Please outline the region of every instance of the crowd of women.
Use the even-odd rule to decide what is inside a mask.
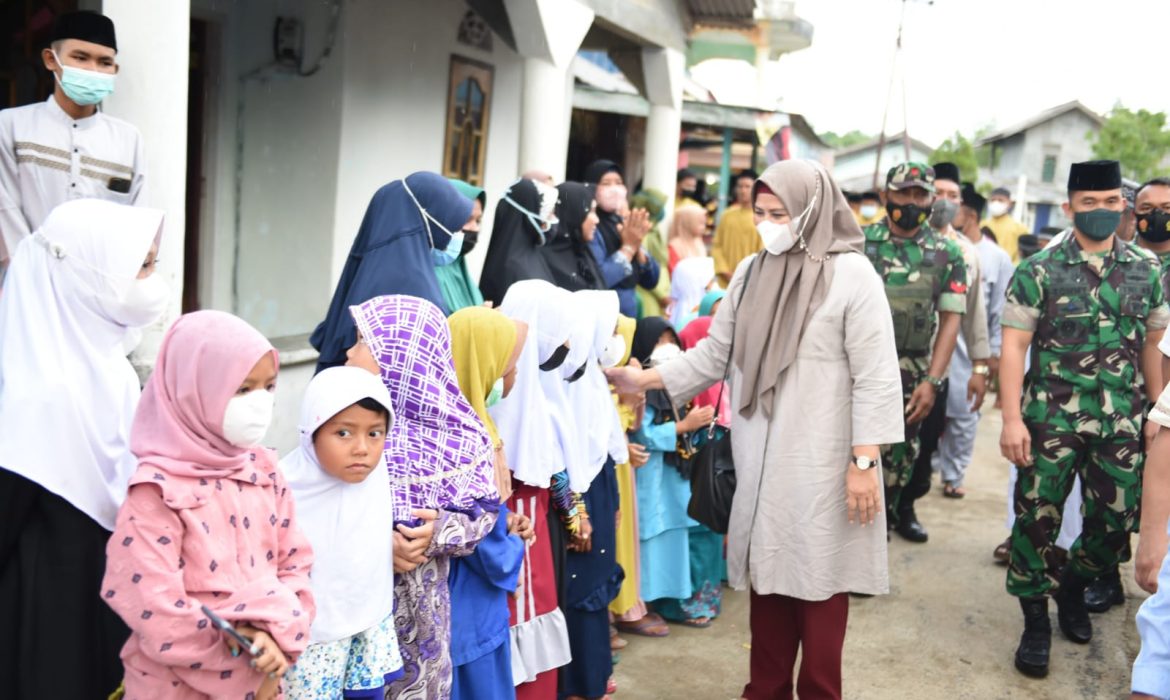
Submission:
[[[704,629],[719,615],[722,582],[750,590],[753,640],[747,698],[837,697],[849,593],[881,594],[888,588],[879,471],[849,465],[902,438],[900,382],[888,307],[843,194],[820,164],[792,160],[745,178],[733,221],[752,216],[751,243],[722,244],[761,252],[722,265],[723,295],[702,237],[706,218],[683,207],[662,238],[665,196],[653,191],[628,195],[619,166],[603,160],[588,168],[585,183],[519,179],[499,198],[484,270],[477,285],[463,258],[476,245],[487,193],[424,171],[390,183],[373,195],[325,319],[311,336],[320,364],[303,397],[297,448],[280,458],[263,446],[279,375],[278,353],[257,330],[226,312],[184,314],[169,329],[143,389],[125,356],[141,328],[162,315],[169,293],[153,270],[164,225],[161,212],[84,199],[62,204],[16,252],[0,300],[0,696],[101,698],[120,687],[126,698],[600,698],[616,692],[611,669],[623,633],[665,637],[668,621]],[[725,538],[688,517],[690,455],[710,439],[730,439],[739,481]]]

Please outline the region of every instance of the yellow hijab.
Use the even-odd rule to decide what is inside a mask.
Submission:
[[[748,256],[760,252],[763,248],[762,241],[756,229],[751,208],[734,205],[725,211],[717,228],[711,253],[716,262],[716,272],[726,286],[740,262]]]
[[[460,309],[448,318],[451,335],[452,354],[460,389],[483,422],[495,445],[499,446],[499,433],[487,410],[486,400],[495,382],[505,374],[517,349],[522,348],[527,326],[521,331],[517,323],[496,310],[480,306]]]

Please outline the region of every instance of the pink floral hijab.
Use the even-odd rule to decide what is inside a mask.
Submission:
[[[267,353],[278,353],[260,332],[238,317],[219,311],[198,311],[180,317],[171,327],[163,341],[156,366],[144,389],[131,430],[131,451],[139,458],[140,468],[149,465],[169,475],[206,478],[230,477],[239,474],[252,462],[275,463],[268,450],[261,448],[246,449],[234,446],[223,435],[222,423],[227,404],[257,362]],[[275,470],[264,467],[263,474]]]

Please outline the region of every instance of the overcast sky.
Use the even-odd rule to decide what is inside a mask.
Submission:
[[[907,6],[902,55],[911,134],[933,146],[958,129],[969,136],[983,125],[1009,126],[1039,111],[1075,99],[1104,114],[1118,101],[1130,108],[1170,111],[1170,0],[934,0],[933,5],[911,0]],[[804,114],[818,131],[877,133],[880,129],[890,75],[901,0],[797,0],[795,12],[815,26],[812,47],[786,56],[770,66],[765,78],[764,104],[779,97],[781,109]],[[725,86],[721,101],[755,102],[756,72],[745,64],[719,61],[696,66],[693,74],[704,84]],[[896,83],[888,130],[892,133],[903,129],[902,88]]]

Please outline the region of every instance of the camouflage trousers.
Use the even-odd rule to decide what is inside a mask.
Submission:
[[[1081,476],[1083,528],[1080,536],[1072,545],[1067,562],[1072,572],[1087,579],[1096,578],[1117,564],[1127,546],[1140,499],[1139,484],[1142,462],[1141,439],[1136,435],[1102,435],[1052,430],[1046,425],[1031,425],[1033,460],[1031,467],[1018,467],[1018,479],[1014,497],[1017,516],[1011,535],[1011,559],[1007,574],[1006,589],[1012,595],[1023,598],[1041,597],[1054,589],[1060,574],[1055,542],[1060,530],[1063,507],[1076,475]]]
[[[903,442],[886,446],[881,452],[881,458],[885,484],[885,498],[888,526],[893,527],[898,524],[898,515],[903,493],[911,479],[920,448],[919,434],[922,422],[917,423],[905,423],[905,438]],[[923,381],[929,369],[929,358],[911,358],[899,357],[903,393],[903,409],[907,405],[914,390]]]

